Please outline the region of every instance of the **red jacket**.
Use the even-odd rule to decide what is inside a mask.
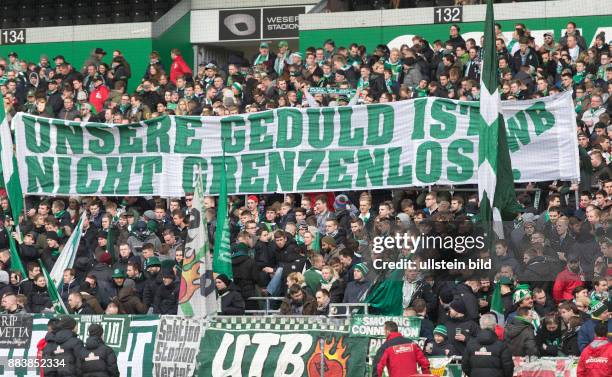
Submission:
[[[102,85],[97,88],[93,89],[89,97],[89,102],[93,105],[97,112],[99,112],[104,108],[104,104],[108,97],[110,92],[106,86]]]
[[[46,339],[43,337],[37,344],[37,355],[36,357],[40,364],[40,365],[42,365],[42,355],[44,349],[47,344]],[[40,377],[44,377],[44,371],[42,367],[42,366],[40,368]]]
[[[566,267],[557,277],[554,284],[553,289],[553,298],[557,304],[558,303],[564,300],[573,300],[573,292],[574,288],[584,285],[584,276],[580,274],[574,273],[570,271]]]
[[[429,362],[420,348],[417,344],[408,339],[403,337],[399,332],[394,332],[389,334],[386,340],[378,351],[375,361],[378,360],[376,364],[377,372],[377,376],[382,376],[385,366],[388,372],[388,377],[406,377],[418,373],[416,363],[420,365],[423,374],[430,374]]]
[[[170,79],[173,84],[176,84],[176,80],[179,76],[192,75],[192,71],[189,67],[185,61],[182,56],[176,56],[171,65],[170,72]]]
[[[612,343],[605,337],[597,337],[582,351],[577,368],[577,377],[608,377],[612,376]]]

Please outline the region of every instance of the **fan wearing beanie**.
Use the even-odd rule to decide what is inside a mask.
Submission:
[[[476,336],[479,330],[479,326],[475,321],[471,320],[466,317],[467,310],[464,301],[459,297],[455,297],[449,305],[449,317],[444,324],[446,326],[449,342],[455,350],[457,354],[462,355],[470,338]]]
[[[445,325],[438,325],[433,329],[434,340],[433,344],[429,347],[426,348],[426,353],[431,356],[452,356],[457,354],[453,346],[448,338],[448,331]]]
[[[217,296],[218,314],[223,315],[243,315],[245,311],[245,302],[240,292],[236,291],[231,279],[226,274],[220,274],[215,277],[215,285],[217,292]]]
[[[95,377],[99,376],[118,377],[119,373],[116,354],[111,348],[104,343],[103,336],[103,328],[98,324],[91,324],[88,329],[88,338],[85,344],[85,349],[80,353],[79,362],[80,372],[83,377]]]

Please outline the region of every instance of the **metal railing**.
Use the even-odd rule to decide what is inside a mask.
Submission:
[[[264,305],[263,309],[253,310],[245,310],[245,313],[249,314],[266,315],[271,315],[280,313],[278,309],[272,309],[270,303],[273,302],[282,302],[284,299],[284,297],[278,297],[269,296],[265,297],[250,297],[246,300],[257,301],[259,302],[264,301]]]

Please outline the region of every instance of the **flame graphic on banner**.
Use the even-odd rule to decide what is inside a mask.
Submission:
[[[336,342],[336,338],[332,337],[329,341],[325,340],[322,351],[320,341],[316,341],[316,349],[308,360],[307,367],[309,377],[321,377],[321,352],[324,356],[324,377],[347,377],[347,364],[351,354],[345,354],[348,348],[343,343],[343,337],[340,337]]]

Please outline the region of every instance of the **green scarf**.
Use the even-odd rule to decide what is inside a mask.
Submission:
[[[51,252],[52,257],[58,257],[60,254],[59,248],[55,249],[51,249],[50,248]]]
[[[252,256],[252,250],[246,244],[242,243],[238,243],[233,248],[231,257],[233,258],[241,256]]]
[[[266,62],[269,60],[269,54],[264,56],[260,54],[259,54],[255,60],[253,64],[254,66],[265,63]]]
[[[386,86],[387,89],[389,93],[393,93],[392,88],[392,87],[396,81],[392,79],[388,79],[390,80],[385,80]]]
[[[414,93],[417,95],[415,97],[419,98],[422,97],[427,97],[428,90],[427,88],[423,89],[417,87],[414,89]]]
[[[583,82],[585,78],[586,74],[586,71],[581,71],[583,72],[577,72],[573,77],[573,81],[575,84],[579,84]]]
[[[365,82],[363,78],[359,78],[357,85],[357,88],[362,90],[369,87],[369,79],[366,81]]]
[[[390,69],[392,73],[392,79],[397,80],[402,69],[402,65],[400,60],[394,63],[389,60],[384,61],[384,68],[386,69]]]
[[[58,212],[53,216],[57,219],[60,219],[64,214],[67,211],[63,210]]]

